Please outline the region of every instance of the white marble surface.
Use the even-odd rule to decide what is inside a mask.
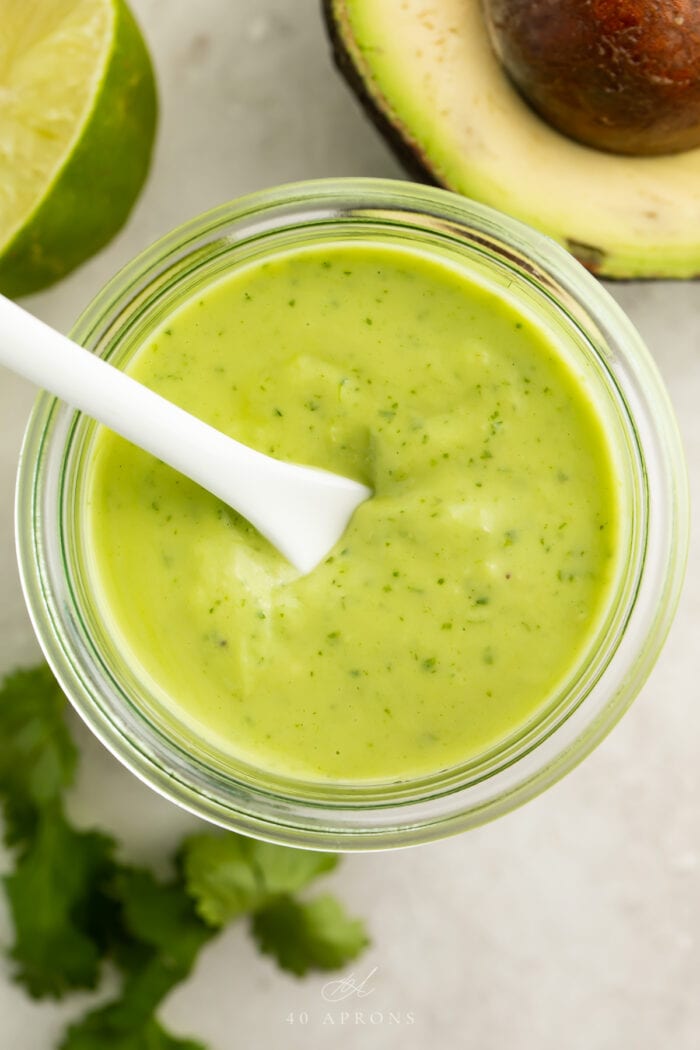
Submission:
[[[694,1050],[700,1045],[700,644],[700,536],[695,519],[686,591],[668,645],[642,695],[608,740],[570,777],[520,811],[482,829],[426,848],[347,859],[332,883],[345,900],[368,919],[375,943],[355,969],[360,977],[376,967],[371,997],[349,1007],[373,1011],[376,1023],[361,1025],[336,1012],[323,1024],[322,978],[299,981],[281,974],[253,951],[242,928],[233,929],[207,949],[192,980],[170,998],[163,1015],[177,1029],[209,1040],[212,1050],[335,1047],[470,1050]],[[304,177],[349,174],[399,175],[399,169],[332,69],[315,0],[131,0],[155,57],[163,113],[150,183],[124,231],[107,250],[55,289],[27,301],[28,308],[65,330],[108,276],[154,238],[195,213],[254,188]],[[686,443],[692,490],[700,487],[700,284],[656,284],[611,288],[642,331],[670,387]],[[158,857],[193,821],[138,784],[82,730],[83,767],[72,802],[75,817],[115,828],[135,860]],[[26,384],[0,371],[0,671],[31,661],[38,653],[19,593],[13,550],[12,495],[16,456],[33,393]],[[10,983],[5,963],[0,966],[0,1050],[51,1050],[64,1020],[83,1005],[33,1005]],[[309,1012],[309,1025],[286,1023],[289,1013]],[[9,936],[7,917],[0,904],[0,938]]]

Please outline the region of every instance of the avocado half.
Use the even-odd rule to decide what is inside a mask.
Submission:
[[[607,278],[688,278],[700,275],[700,149],[661,157],[618,156],[580,145],[552,129],[528,107],[507,78],[490,46],[480,0],[322,0],[337,64],[378,126],[412,174],[502,210],[543,231],[570,250],[590,271]]]

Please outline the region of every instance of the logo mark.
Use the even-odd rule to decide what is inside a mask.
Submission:
[[[337,1003],[352,997],[365,998],[374,992],[374,987],[370,983],[380,967],[376,966],[361,980],[353,973],[343,978],[327,982],[321,989],[321,996],[326,1002]]]

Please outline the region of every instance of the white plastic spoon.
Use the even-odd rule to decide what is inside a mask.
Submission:
[[[371,495],[371,490],[358,482],[315,468],[282,462],[241,444],[161,397],[39,320],[0,295],[0,362],[98,421],[204,487],[246,518],[303,574],[313,570],[342,535],[355,509]]]

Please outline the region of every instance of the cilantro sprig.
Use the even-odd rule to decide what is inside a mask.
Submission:
[[[200,1042],[172,1035],[161,1026],[156,1011],[173,988],[189,976],[203,947],[228,923],[247,917],[254,940],[282,969],[299,976],[311,971],[336,969],[353,959],[369,944],[364,923],[347,915],[341,903],[329,894],[310,899],[296,896],[338,864],[338,857],[264,843],[232,834],[200,834],[184,840],[171,861],[172,878],[163,882],[147,869],[132,867],[121,859],[117,842],[100,830],[74,828],[66,815],[62,797],[74,778],[78,756],[65,719],[65,698],[46,665],[13,673],[0,684],[0,805],[4,814],[4,841],[14,852],[15,868],[3,881],[14,929],[14,943],[6,950],[14,966],[14,977],[33,998],[61,997],[74,990],[97,988],[107,959],[122,973],[121,993],[115,1000],[92,1011],[68,1028],[58,1050],[208,1050]]]

